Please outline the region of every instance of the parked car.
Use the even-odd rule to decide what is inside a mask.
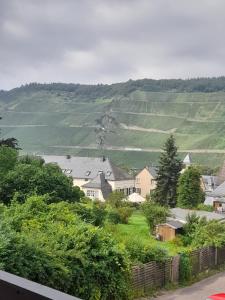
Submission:
[[[221,294],[217,294],[209,296],[206,300],[225,300],[225,293],[219,293]]]

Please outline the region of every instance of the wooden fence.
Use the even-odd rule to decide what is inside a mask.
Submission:
[[[164,262],[158,262],[152,261],[148,263],[139,265],[133,267],[132,272],[132,281],[134,290],[140,290],[147,291],[152,288],[160,288],[164,287],[168,283],[173,283],[177,284],[179,282],[180,274],[179,270],[180,260],[180,255],[178,255],[169,259]],[[209,247],[200,249],[190,252],[191,273],[193,277],[197,276],[198,274],[207,270],[215,268],[220,265],[225,264],[225,247],[221,248]]]

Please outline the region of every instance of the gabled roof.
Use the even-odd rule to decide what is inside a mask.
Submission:
[[[210,196],[217,197],[225,197],[225,182],[224,182],[218,186],[210,195]]]
[[[172,208],[174,209],[170,209],[171,214],[173,218],[177,220],[182,222],[186,222],[186,219],[188,215],[195,214],[199,217],[204,217],[208,220],[206,221],[215,220],[224,220],[225,218],[225,214],[221,214],[212,212],[202,211],[178,208]]]
[[[128,180],[134,178],[123,170],[113,164],[108,158],[92,157],[79,157],[73,156],[67,157],[68,156],[45,155],[42,156],[46,163],[54,163],[58,164],[60,168],[64,171],[64,173],[78,179],[94,179],[99,173],[104,173],[107,180],[117,181],[118,180]]]
[[[176,220],[169,219],[166,221],[167,222],[161,225],[166,225],[174,229],[179,229],[183,227],[184,225],[185,224],[181,222]]]
[[[214,190],[219,184],[219,180],[218,176],[208,175],[201,175],[202,180],[205,186],[206,190]]]
[[[146,166],[146,168],[153,177],[154,178],[156,178],[157,177],[158,169],[157,167],[150,166]]]
[[[83,185],[82,188],[100,189],[102,192],[104,200],[105,199],[107,198],[112,191],[111,185],[109,184],[105,178],[105,177],[104,173],[100,173],[102,174],[99,174],[93,179],[89,182]]]
[[[157,177],[158,168],[157,167],[149,166],[145,166],[143,169],[139,170],[139,171],[136,176],[145,169],[151,174],[154,179]]]
[[[183,161],[184,164],[187,165],[191,165],[192,163],[191,155],[188,153],[185,157]]]

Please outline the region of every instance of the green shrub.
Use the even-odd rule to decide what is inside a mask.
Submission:
[[[214,210],[213,206],[209,205],[206,205],[202,203],[197,206],[197,210],[201,210],[211,212],[215,211]]]
[[[124,224],[128,224],[129,219],[131,216],[133,212],[133,209],[129,207],[121,207],[117,209],[117,211],[120,217],[120,223]]]
[[[133,212],[133,209],[129,207],[121,207],[117,209],[111,209],[108,213],[108,221],[113,224],[119,224],[119,223],[123,224],[127,224]]]
[[[106,200],[106,203],[110,205],[111,207],[116,208],[123,206],[124,202],[124,197],[125,199],[124,193],[117,191],[113,191],[115,192],[112,192]]]
[[[48,205],[42,197],[35,196],[30,198],[23,204],[13,203],[10,207],[6,207],[1,211],[0,220],[0,267],[7,271],[12,273],[60,290],[84,299],[96,300],[105,299],[119,299],[124,300],[129,299],[130,275],[130,266],[127,253],[123,247],[117,243],[103,230],[81,221],[74,213],[74,205],[65,202],[61,202]]]
[[[95,201],[90,208],[82,204],[77,203],[79,204],[74,205],[74,209],[75,213],[79,215],[82,220],[95,226],[103,226],[106,218],[107,213],[105,208],[104,204],[95,203]]]
[[[167,216],[169,216],[169,212],[168,208],[156,204],[150,200],[151,201],[145,201],[143,205],[142,203],[142,209],[145,216],[150,229],[151,233],[154,233],[156,225],[157,225],[166,221]]]
[[[113,224],[119,224],[121,220],[120,215],[117,210],[110,210],[108,213],[108,221]]]
[[[190,257],[189,253],[181,253],[180,255],[179,272],[179,279],[181,283],[184,283],[190,281],[191,277],[192,270],[191,265]]]
[[[165,261],[168,257],[168,252],[163,248],[157,246],[153,246],[148,244],[144,244],[142,240],[140,239],[131,239],[126,242],[126,248],[128,252],[133,263],[146,263],[152,261],[156,261],[160,262]]]

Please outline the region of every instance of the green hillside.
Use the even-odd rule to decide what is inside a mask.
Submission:
[[[182,158],[188,150],[193,152],[192,156],[196,162],[217,166],[223,161],[225,153],[225,77],[214,79],[170,80],[141,80],[109,85],[99,85],[95,86],[66,84],[32,84],[8,91],[0,91],[0,114],[3,118],[0,122],[1,133],[2,137],[17,137],[24,152],[87,155],[101,155],[102,151],[97,149],[95,128],[97,124],[95,120],[99,118],[109,109],[116,120],[117,124],[113,131],[107,135],[105,146],[105,154],[110,156],[118,163],[136,167],[142,166],[149,162],[156,163],[160,149],[171,132],[175,135]]]

